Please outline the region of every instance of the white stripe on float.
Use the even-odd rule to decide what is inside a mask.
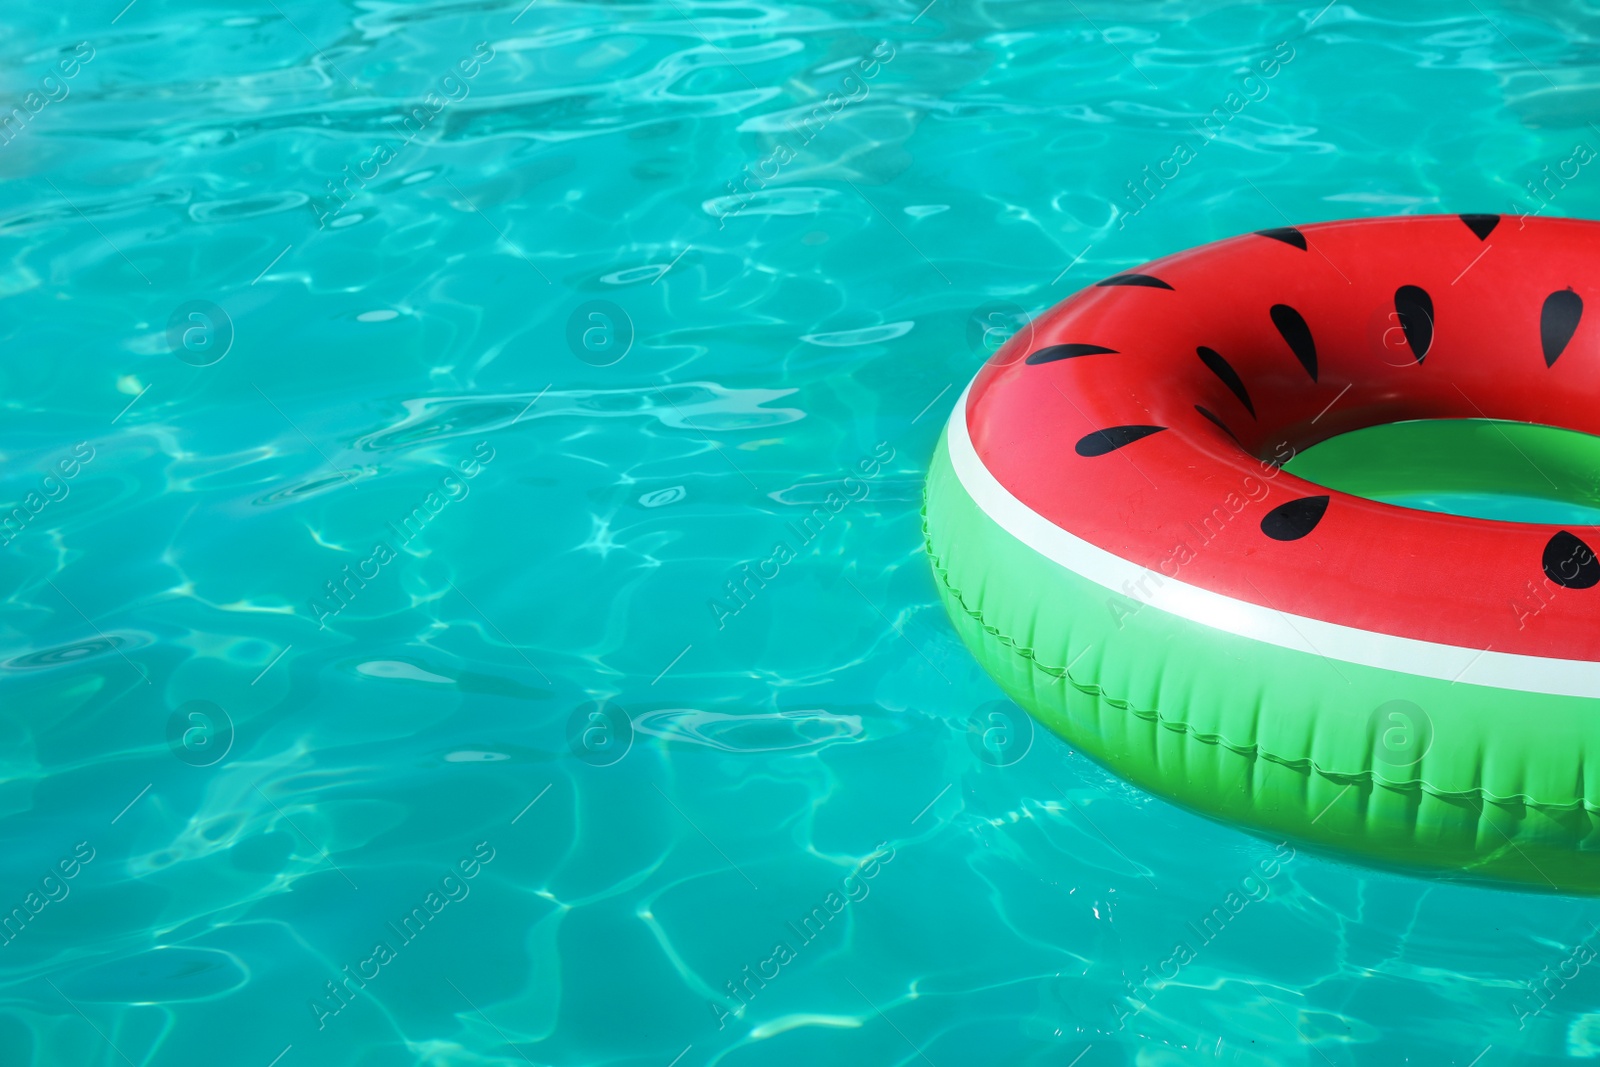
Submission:
[[[1203,626],[1288,649],[1396,673],[1551,695],[1600,698],[1600,663],[1514,654],[1430,642],[1370,631],[1279,611],[1162,576],[1158,585],[1146,580],[1146,605]],[[1150,571],[1082,539],[1033,511],[1002,486],[977,455],[966,424],[970,383],[955,405],[948,426],[948,449],[958,479],[981,510],[1029,548],[1108,590],[1124,595]]]

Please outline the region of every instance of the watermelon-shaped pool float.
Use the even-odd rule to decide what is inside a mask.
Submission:
[[[965,642],[1014,700],[1070,743],[1147,790],[1249,829],[1390,864],[1574,892],[1600,892],[1600,559],[1600,345],[1600,331],[1584,310],[1600,307],[1600,223],[1453,215],[1359,220],[1262,231],[1183,252],[1099,282],[1058,305],[999,349],[963,394],[938,445],[926,486],[925,536],[941,595]]]

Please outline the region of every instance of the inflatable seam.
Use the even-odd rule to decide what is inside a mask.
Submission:
[[[1480,821],[1487,821],[1481,810],[1483,801],[1502,806],[1520,805],[1539,810],[1556,811],[1600,811],[1600,804],[1582,796],[1563,802],[1536,799],[1522,792],[1498,797],[1480,784],[1468,790],[1443,790],[1419,780],[1397,782],[1381,778],[1371,769],[1353,772],[1332,770],[1318,765],[1311,757],[1288,758],[1263,750],[1259,744],[1240,745],[1219,734],[1202,733],[1183,721],[1163,716],[1158,709],[1139,709],[1129,702],[1106,693],[1098,684],[1074,680],[1066,668],[1047,665],[1038,659],[1036,651],[990,624],[979,610],[968,603],[960,590],[955,586],[940,556],[935,552],[927,519],[926,492],[920,514],[925,551],[941,587],[984,631],[1038,671],[1057,681],[1065,680],[1078,691],[1112,707],[1186,735],[1199,742],[1221,747],[1248,758],[1266,760],[1297,771],[1312,771],[1336,784],[1380,785],[1389,790],[1405,793],[1425,793],[1445,800],[1480,801]]]

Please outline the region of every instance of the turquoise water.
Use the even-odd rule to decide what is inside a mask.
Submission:
[[[1600,146],[1600,17],[1577,3],[877,3],[268,2],[240,7],[116,0],[104,5],[12,5],[0,19],[9,124],[0,144],[5,534],[0,890],[13,917],[0,943],[0,1063],[54,1065],[811,1065],[1535,1064],[1600,1056],[1592,905],[1366,870],[1264,842],[1158,802],[1027,726],[964,652],[938,606],[920,545],[919,484],[943,419],[996,338],[1085,283],[1187,245],[1288,222],[1435,210],[1600,216],[1600,175],[1574,148]],[[1126,188],[1182,142],[1194,158],[1139,201]]]
[[[1388,495],[1380,498],[1386,502],[1409,508],[1509,522],[1525,522],[1558,525],[1600,525],[1600,509],[1580,503],[1548,500],[1542,497],[1471,493],[1413,493]]]

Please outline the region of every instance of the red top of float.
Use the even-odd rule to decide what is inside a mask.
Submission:
[[[1582,311],[1600,307],[1600,223],[1474,214],[1357,220],[1264,231],[1189,250],[1094,284],[1056,307],[998,351],[972,385],[965,414],[976,454],[1004,488],[1035,512],[1079,538],[1158,575],[1274,610],[1385,634],[1452,645],[1559,659],[1600,660],[1600,559],[1600,528],[1501,522],[1418,511],[1343,494],[1276,469],[1311,444],[1369,425],[1422,418],[1494,418],[1558,426],[1600,435],[1600,333]],[[1538,608],[1538,625],[1527,624],[1527,608]]]

